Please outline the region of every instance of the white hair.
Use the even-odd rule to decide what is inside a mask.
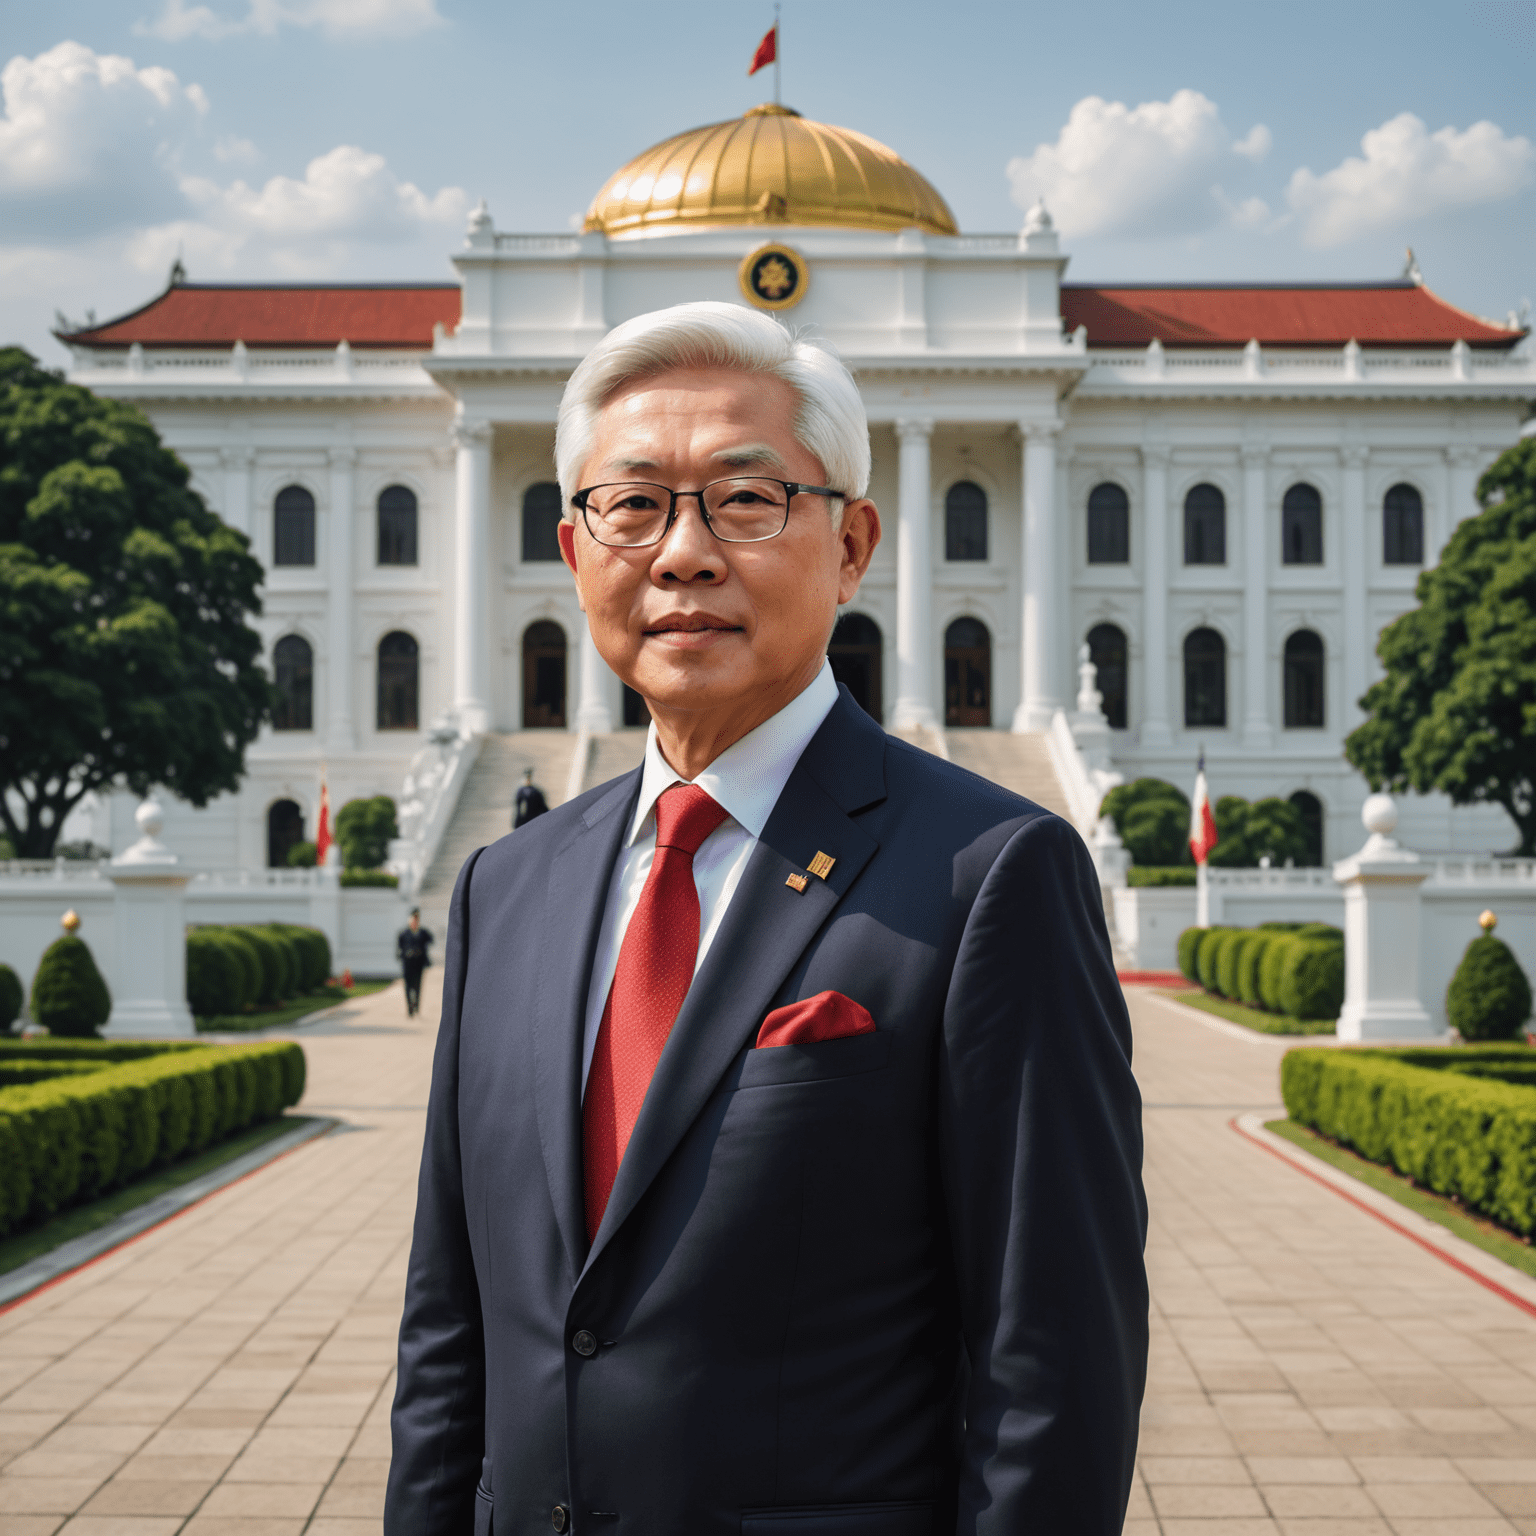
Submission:
[[[577,366],[564,391],[557,419],[555,457],[565,519],[575,519],[571,502],[583,464],[591,452],[601,411],[624,384],[679,368],[720,367],[778,377],[791,387],[799,402],[794,429],[797,442],[821,461],[830,486],[852,499],[867,492],[871,463],[867,416],[853,376],[827,344],[795,334],[767,315],[730,303],[701,300],[639,315],[615,327]],[[841,516],[841,504],[834,502],[834,517]]]

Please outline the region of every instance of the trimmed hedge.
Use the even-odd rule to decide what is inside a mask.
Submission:
[[[1500,1052],[1307,1048],[1289,1051],[1281,1065],[1281,1091],[1290,1118],[1353,1148],[1360,1153],[1526,1236],[1536,1230],[1536,1095],[1525,1083],[1531,1053],[1522,1049],[1501,1060]],[[1497,1080],[1508,1071],[1517,1074],[1514,1082]]]
[[[329,944],[323,932],[293,924],[273,923],[257,925],[207,925],[187,931],[187,999],[193,1014],[201,1018],[237,1014],[315,992],[324,986],[330,975],[331,959]]]
[[[1132,864],[1126,871],[1127,883],[1130,888],[1157,887],[1193,887],[1197,882],[1194,866],[1144,866]]]
[[[64,1052],[57,1041],[7,1043],[0,1060],[5,1067],[52,1064],[72,1068],[30,1085],[0,1087],[0,1235],[48,1216],[69,1205],[87,1201],[149,1169],[198,1152],[248,1126],[277,1116],[302,1097],[306,1065],[301,1047],[287,1041],[228,1047],[188,1045],[176,1050],[146,1043],[100,1043],[108,1050]]]
[[[1178,940],[1179,971],[1212,994],[1274,1013],[1307,1020],[1337,1018],[1342,1007],[1344,988],[1343,932],[1327,924],[1266,923],[1255,930],[1221,926],[1184,929]]]
[[[341,872],[339,879],[340,886],[346,888],[365,887],[398,888],[398,876],[380,869],[356,868],[344,868]]]

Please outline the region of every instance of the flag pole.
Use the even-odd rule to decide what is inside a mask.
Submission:
[[[780,25],[780,5],[777,0],[775,6],[775,22],[774,27],[775,49],[774,67],[775,73],[775,106],[782,106],[781,89],[780,59],[782,44]]]

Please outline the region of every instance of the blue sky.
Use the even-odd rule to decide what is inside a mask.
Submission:
[[[691,126],[735,115],[772,92],[769,72],[748,81],[744,69],[773,12],[762,0],[568,0],[560,5],[451,0],[0,0],[0,336],[62,361],[47,333],[55,310],[106,317],[150,298],[179,249],[194,280],[445,279],[471,203],[484,195],[501,229],[565,230],[611,171],[646,145]],[[967,231],[1013,230],[1038,194],[1058,218],[1075,279],[1355,280],[1397,275],[1410,242],[1432,287],[1453,302],[1499,319],[1536,291],[1536,0],[1376,0],[1072,5],[785,0],[783,22],[784,100],[812,117],[857,128],[893,146],[935,182]]]

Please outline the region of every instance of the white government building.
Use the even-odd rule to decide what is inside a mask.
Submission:
[[[836,670],[874,715],[985,768],[1024,748],[1076,699],[1081,645],[1097,664],[1115,770],[1188,784],[1203,748],[1214,794],[1298,796],[1328,860],[1355,849],[1365,785],[1341,757],[1383,625],[1413,605],[1416,579],[1475,505],[1474,484],[1536,407],[1536,369],[1521,327],[1479,320],[1433,295],[1413,266],[1400,280],[1350,285],[1074,285],[1047,211],[1035,208],[1018,234],[962,235],[939,192],[889,148],[770,105],[646,150],[597,191],[580,234],[500,233],[483,203],[471,217],[452,284],[224,285],[180,281],[131,315],[63,334],[75,382],[143,407],[222,517],[248,534],[267,571],[261,628],[284,705],[250,752],[243,789],[201,812],[169,806],[166,837],[193,866],[262,868],[313,829],[323,771],[334,808],[356,794],[401,794],[411,760],[454,734],[498,745],[503,777],[482,782],[476,841],[501,829],[516,769],[533,761],[554,796],[639,760],[641,713],[592,648],[556,543],[552,450],[556,405],[571,368],[610,326],[646,310],[705,297],[768,308],[831,339],[855,373],[868,406],[885,540],[831,647]],[[1501,851],[1516,840],[1501,811],[1456,811],[1432,796],[1404,802],[1401,832],[1421,850]],[[133,837],[130,801],[100,811],[96,839],[119,848]],[[565,773],[578,728],[594,737],[590,760]]]

